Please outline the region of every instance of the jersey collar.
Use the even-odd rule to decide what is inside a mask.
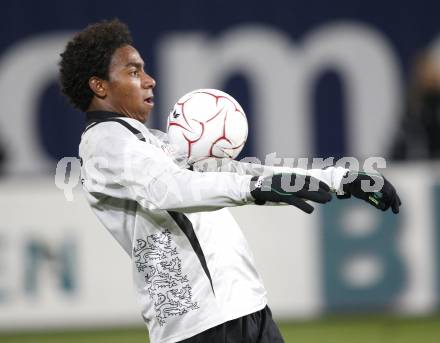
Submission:
[[[127,117],[119,113],[107,111],[89,111],[91,112],[86,112],[86,127],[91,124],[91,123],[100,121],[111,118],[123,117]]]

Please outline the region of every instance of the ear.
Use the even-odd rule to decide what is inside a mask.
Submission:
[[[90,78],[88,83],[90,88],[95,95],[100,98],[104,98],[107,94],[107,86],[106,81],[98,77],[94,76]]]

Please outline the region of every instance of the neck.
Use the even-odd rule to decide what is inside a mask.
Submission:
[[[104,102],[100,101],[98,102],[93,99],[89,107],[86,112],[106,112],[119,113],[113,106]]]
[[[92,101],[92,102],[86,112],[86,113],[93,112],[104,112],[116,114],[117,116],[131,118],[139,121],[143,124],[146,120],[147,115],[138,114],[133,114],[128,111],[127,110],[126,112],[124,108],[117,108],[107,103],[100,102],[96,101]]]

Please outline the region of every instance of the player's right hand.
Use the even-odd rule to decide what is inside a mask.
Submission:
[[[385,211],[390,208],[394,214],[399,214],[399,208],[402,204],[399,196],[393,185],[381,174],[368,173],[360,171],[349,171],[346,175],[346,179],[353,179],[352,181],[343,184],[343,188],[344,194],[336,196],[341,199],[348,198],[352,195],[357,198],[361,199],[380,210]]]
[[[272,176],[264,177],[260,177],[256,176],[251,179],[251,195],[255,200],[255,204],[262,205],[266,202],[275,202],[286,203],[297,207],[307,213],[312,213],[314,208],[304,200],[310,200],[319,203],[326,203],[332,199],[329,186],[313,177],[290,173],[288,174],[276,174]]]

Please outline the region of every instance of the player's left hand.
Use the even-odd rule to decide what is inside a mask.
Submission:
[[[380,174],[370,174],[363,172],[359,172],[349,171],[346,176],[346,180],[352,180],[351,182],[343,184],[344,195],[338,195],[337,198],[348,198],[352,195],[367,202],[378,209],[385,211],[391,207],[393,213],[397,214],[402,203],[393,185]]]
[[[262,205],[267,202],[282,203],[286,203],[294,206],[309,214],[313,212],[314,208],[305,201],[307,200],[323,204],[329,202],[332,198],[329,186],[323,182],[311,176],[301,175],[293,173],[285,173],[281,174],[274,174],[273,176],[261,177],[256,176],[252,178],[250,186],[250,193],[255,200],[255,204]]]

